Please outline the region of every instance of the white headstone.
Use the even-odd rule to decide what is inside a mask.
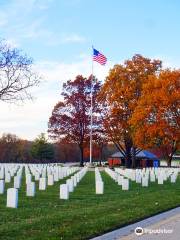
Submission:
[[[104,182],[102,181],[96,181],[96,194],[103,194],[104,192]]]
[[[0,173],[0,179],[4,179],[4,168],[1,168]]]
[[[39,190],[45,190],[46,188],[46,178],[40,178],[39,183]]]
[[[159,174],[161,175],[158,175],[158,184],[163,184],[163,179],[164,179],[163,175]]]
[[[54,185],[54,179],[53,175],[48,175],[48,185],[50,186]]]
[[[118,185],[122,185],[123,176],[118,175]]]
[[[129,180],[127,179],[123,179],[122,184],[122,190],[129,190]]]
[[[168,176],[167,175],[164,171],[163,176],[164,181],[167,181]]]
[[[75,188],[77,185],[77,179],[75,174],[72,178],[73,180],[73,184]]]
[[[56,172],[54,174],[54,180],[55,182],[59,181],[59,174],[60,173]]]
[[[19,189],[21,185],[21,177],[19,176],[15,176],[14,179],[14,188],[15,188]]]
[[[3,194],[4,192],[5,184],[4,180],[0,180],[0,194]]]
[[[30,181],[31,182],[32,177],[31,174],[27,174],[26,177],[26,183],[27,185]]]
[[[35,182],[29,182],[26,186],[26,196],[30,196],[34,197],[35,195]]]
[[[35,173],[35,181],[39,181],[40,177],[40,174],[39,173]]]
[[[18,204],[18,189],[14,188],[11,188],[7,189],[7,207],[16,208],[17,208]]]
[[[5,176],[5,181],[6,183],[10,183],[11,181],[11,175],[8,173],[6,173]]]
[[[59,179],[63,179],[63,173],[61,169],[59,172]]]
[[[140,174],[136,174],[136,183],[141,183],[141,175]]]
[[[69,199],[69,194],[68,185],[67,184],[63,184],[61,185],[60,186],[60,199]]]
[[[134,170],[132,170],[131,175],[130,177],[132,181],[135,181],[136,179],[136,175]]]
[[[46,170],[43,170],[42,174],[42,178],[46,178]]]
[[[146,177],[142,177],[142,186],[144,187],[148,187],[148,178]]]
[[[176,174],[172,174],[170,178],[171,183],[175,183],[176,181]]]
[[[74,191],[74,187],[73,180],[72,179],[68,179],[67,181],[66,179],[66,183],[68,186],[69,192],[73,192]]]
[[[151,182],[155,182],[155,174],[154,173],[150,173],[150,180]]]
[[[118,176],[119,174],[115,172],[114,173],[114,181],[117,182],[118,182]]]
[[[77,172],[77,183],[81,182],[80,181],[80,176]]]

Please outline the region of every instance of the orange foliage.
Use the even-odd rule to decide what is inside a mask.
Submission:
[[[143,84],[147,82],[150,75],[155,75],[161,68],[161,61],[157,60],[152,60],[144,57],[140,55],[135,55],[132,59],[125,62],[124,65],[115,65],[110,71],[105,83],[102,88],[99,98],[103,106],[104,113],[103,118],[104,127],[108,136],[110,141],[114,142],[118,149],[124,154],[125,158],[130,157],[131,153],[131,149],[135,146],[133,142],[132,132],[132,128],[129,122],[133,114],[135,108],[137,107],[138,101],[141,96],[142,88]]]
[[[162,71],[159,75],[152,75],[148,77],[148,81],[143,85],[142,94],[139,100],[131,119],[128,123],[133,125],[134,135],[134,139],[135,143],[142,147],[151,147],[155,145],[170,145],[172,148],[172,154],[179,147],[180,131],[180,70],[172,70],[167,69]]]

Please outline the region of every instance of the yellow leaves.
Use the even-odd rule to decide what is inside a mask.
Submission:
[[[129,122],[135,110],[138,105],[139,99],[141,95],[142,89],[144,84],[148,83],[148,79],[149,75],[155,75],[157,70],[159,70],[161,66],[161,62],[158,60],[153,60],[145,58],[140,55],[135,55],[132,59],[125,62],[124,65],[116,65],[111,69],[101,90],[100,94],[100,98],[102,105],[106,105],[108,109],[112,110],[109,112],[104,114],[104,125],[106,130],[113,129],[117,135],[128,132],[128,135],[131,131],[131,127],[132,123]],[[141,120],[144,116],[144,113],[140,108],[137,118],[141,117]]]
[[[167,142],[171,142],[179,136],[180,138],[179,114],[178,112],[180,108],[180,70],[175,70],[171,71],[169,70],[164,70],[158,75],[152,75],[148,77],[148,81],[143,85],[141,97],[139,99],[136,107],[131,119],[130,119],[129,123],[134,126],[134,137],[137,144],[142,144],[142,138],[145,134],[149,139],[148,147],[150,143],[154,144],[153,139],[162,138],[162,143],[167,144]],[[145,128],[146,132],[143,132]]]
[[[150,146],[156,143],[158,138],[164,139],[164,143],[173,139],[178,139],[180,135],[179,131],[180,125],[179,113],[180,105],[180,70],[161,69],[161,61],[145,58],[140,55],[135,55],[132,59],[125,62],[124,65],[115,65],[110,71],[100,93],[102,101],[107,107],[104,117],[105,119],[104,124],[105,128],[110,135],[119,139],[123,136],[121,135],[127,133],[139,147],[146,146]]]

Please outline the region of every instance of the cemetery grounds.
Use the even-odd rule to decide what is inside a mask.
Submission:
[[[65,183],[70,176],[66,177],[54,183],[53,187],[48,185],[45,191],[39,190],[39,183],[32,176],[32,181],[35,181],[36,187],[36,193],[34,197],[26,197],[26,189],[25,172],[23,169],[22,182],[21,186],[18,192],[18,208],[10,208],[6,207],[7,189],[14,186],[13,177],[10,183],[5,183],[5,190],[4,194],[0,194],[0,239],[7,240],[43,240],[50,239],[55,240],[63,239],[72,240],[89,239],[93,237],[137,221],[169,209],[174,208],[180,205],[180,176],[178,175],[175,183],[171,183],[169,178],[160,185],[156,182],[149,182],[148,187],[144,187],[134,181],[129,181],[129,190],[125,191],[113,180],[108,173],[104,171],[100,171],[101,178],[104,184],[104,194],[96,194],[95,185],[95,171],[88,171],[78,184],[70,195],[68,200],[59,199],[59,188],[61,184]]]

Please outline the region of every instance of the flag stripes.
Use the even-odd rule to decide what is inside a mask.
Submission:
[[[101,65],[105,65],[107,61],[107,58],[101,53],[97,50],[93,48],[93,61],[95,61],[101,64]]]

